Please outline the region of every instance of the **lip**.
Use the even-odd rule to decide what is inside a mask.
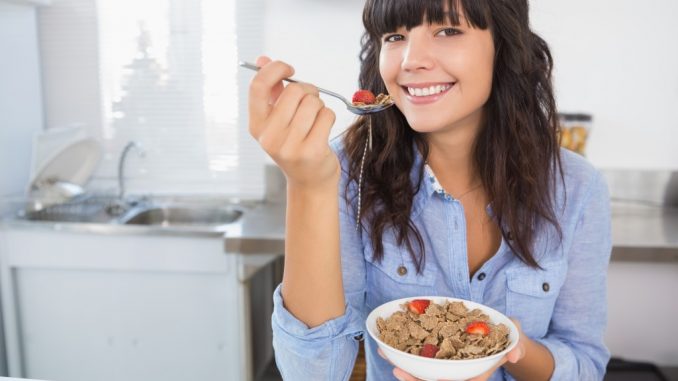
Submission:
[[[402,85],[401,88],[405,96],[411,103],[416,105],[429,104],[433,103],[437,101],[448,93],[452,89],[456,86],[456,81],[451,83],[437,83],[410,85]],[[449,88],[442,92],[437,94],[425,96],[411,96],[407,88],[410,87],[415,87],[420,88],[433,86],[443,84],[452,84]]]

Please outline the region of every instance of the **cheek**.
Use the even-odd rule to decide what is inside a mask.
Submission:
[[[476,56],[478,59],[466,62],[464,71],[465,75],[462,79],[462,91],[465,95],[482,102],[483,103],[489,96],[491,92],[493,79],[493,62],[487,60],[482,56]]]
[[[379,72],[387,87],[391,87],[394,85],[397,78],[399,68],[398,63],[393,54],[388,54],[390,53],[382,51],[379,57]]]
[[[478,79],[479,89],[483,98],[488,99],[491,92],[493,80],[493,65],[494,64],[490,63],[482,67],[478,68]]]
[[[494,71],[494,47],[492,43],[488,41],[487,45],[481,54],[484,57],[482,61],[484,64],[480,66],[478,71],[481,78],[479,79],[482,84],[487,97],[489,97],[492,88]]]

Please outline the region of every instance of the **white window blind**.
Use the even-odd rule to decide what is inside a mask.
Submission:
[[[128,141],[136,141],[146,150],[144,158],[130,153],[126,166],[127,188],[133,193],[170,194],[218,194],[239,197],[260,197],[263,193],[263,174],[264,156],[247,131],[247,90],[252,74],[237,67],[239,59],[252,59],[259,54],[263,45],[263,0],[54,0],[50,6],[40,8],[38,16],[47,129],[83,125],[103,143],[105,154],[91,185],[96,189],[115,187],[119,154]]]

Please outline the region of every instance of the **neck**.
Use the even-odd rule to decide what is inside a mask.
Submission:
[[[480,183],[480,178],[473,157],[475,141],[482,124],[481,111],[471,115],[467,118],[454,125],[437,132],[427,134],[426,138],[429,145],[429,152],[428,163],[444,189],[453,195],[460,195]]]

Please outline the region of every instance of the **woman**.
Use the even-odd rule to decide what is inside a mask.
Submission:
[[[274,295],[273,329],[277,363],[285,380],[345,380],[350,376],[360,340],[365,337],[368,380],[415,379],[379,356],[374,342],[363,333],[366,313],[386,301],[414,295],[443,295],[476,301],[505,313],[522,326],[519,343],[496,368],[476,379],[481,380],[602,380],[609,354],[602,341],[606,318],[606,271],[611,248],[609,203],[606,186],[601,176],[585,160],[558,147],[555,103],[551,83],[552,60],[546,43],[529,29],[527,0],[367,0],[363,16],[366,31],[362,42],[360,88],[391,95],[397,106],[381,113],[358,119],[331,148],[327,141],[335,116],[320,100],[314,86],[302,84],[283,85],[281,80],[294,74],[291,66],[261,56],[256,63],[261,67],[250,88],[250,132],[287,175],[288,185],[285,270],[282,283]]]

